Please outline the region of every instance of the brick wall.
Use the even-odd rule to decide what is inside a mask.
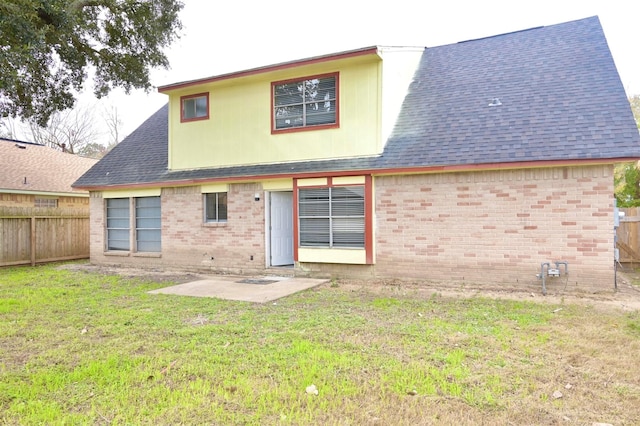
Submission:
[[[399,276],[461,281],[519,283],[538,286],[540,282],[535,276],[539,271],[541,262],[560,260],[569,261],[569,274],[566,278],[547,280],[573,287],[613,289],[613,171],[611,166],[593,166],[589,167],[559,168],[381,177],[375,179],[376,230],[375,235],[377,252],[375,270],[377,276]]]
[[[105,233],[104,222],[105,218],[104,209],[105,211],[104,200],[100,192],[91,192],[89,200],[90,232],[90,261],[93,263],[108,263],[103,255],[105,244]]]
[[[91,262],[100,263],[149,267],[171,267],[197,270],[236,273],[251,273],[264,270],[265,264],[265,239],[264,200],[254,201],[254,194],[261,191],[261,184],[230,184],[228,194],[228,221],[219,223],[203,223],[204,211],[203,197],[198,186],[174,188],[163,188],[161,196],[162,232],[162,255],[150,253],[104,253],[104,209],[102,199],[92,195],[91,214]]]
[[[228,272],[247,272],[265,269],[264,200],[254,201],[254,194],[261,191],[260,184],[230,184],[228,194],[228,217],[227,222],[204,224],[203,197],[198,187],[164,189],[162,194],[163,202],[163,256],[166,261],[180,265],[192,265],[197,268]]]
[[[590,166],[518,170],[375,177],[374,184],[376,214],[374,218],[375,265],[338,265],[305,263],[297,267],[298,274],[346,277],[351,276],[401,278],[467,283],[511,284],[539,290],[541,283],[536,277],[542,262],[561,260],[569,262],[569,276],[547,279],[550,289],[557,285],[587,291],[613,288],[613,170],[611,166]],[[99,194],[91,194],[91,260],[96,263],[126,264],[149,267],[169,267],[235,273],[257,273],[265,270],[265,201],[254,202],[254,194],[262,191],[259,183],[229,185],[227,223],[203,224],[203,200],[198,186],[162,189],[162,256],[127,253],[123,255],[104,254],[103,201]]]

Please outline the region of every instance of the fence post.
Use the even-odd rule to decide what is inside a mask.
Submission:
[[[31,236],[30,234],[31,240],[31,266],[35,266],[36,262],[36,220],[35,216],[31,216],[31,222],[30,220],[31,228]]]
[[[628,224],[628,238],[629,238],[628,242],[629,246],[633,248],[637,252],[640,248],[638,244],[639,240],[638,239],[638,208],[631,208],[627,210],[629,215],[635,219]],[[632,263],[633,266],[633,260]]]

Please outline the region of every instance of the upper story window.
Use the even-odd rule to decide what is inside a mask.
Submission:
[[[291,80],[281,81],[272,83],[272,104],[273,108],[272,123],[272,131],[276,132],[338,127],[339,123],[338,104],[338,73],[334,73]]]
[[[200,120],[205,120],[209,118],[209,93],[199,93],[201,94],[190,95],[181,97],[181,122],[184,122]]]

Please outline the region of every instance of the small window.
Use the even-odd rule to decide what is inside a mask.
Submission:
[[[278,82],[272,84],[273,111],[272,111],[273,131],[298,130],[338,127],[338,74],[332,74]]]
[[[183,122],[187,121],[204,120],[209,118],[209,93],[201,93],[203,94],[191,95],[181,97],[181,121]]]
[[[107,250],[122,250],[126,251],[130,249],[130,230],[129,226],[130,222],[129,204],[130,202],[128,198],[115,198],[106,200],[107,243]]]
[[[58,200],[54,198],[35,198],[35,207],[50,208],[57,208],[58,206]]]
[[[205,222],[227,222],[227,195],[226,191],[221,193],[211,193],[205,194]]]

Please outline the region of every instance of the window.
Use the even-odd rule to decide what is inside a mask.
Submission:
[[[365,242],[365,213],[364,186],[336,186],[338,187],[314,188],[299,189],[299,239],[301,247],[359,248],[364,248]]]
[[[106,200],[106,212],[107,234],[107,250],[130,250],[130,230],[129,225],[130,221],[129,202],[129,198],[115,198]]]
[[[135,199],[136,245],[137,252],[160,252],[161,248],[161,201],[159,196],[157,197],[143,197]]]
[[[209,118],[209,93],[203,93],[201,94],[185,96],[181,97],[181,121],[184,122],[189,121],[204,120]]]
[[[58,200],[54,198],[35,198],[35,202],[34,207],[53,208],[59,207],[58,206]]]
[[[205,222],[226,222],[227,218],[227,192],[222,192],[220,193],[209,193],[205,194]]]
[[[272,84],[273,104],[273,130],[277,131],[289,129],[321,128],[334,127],[338,125],[337,103],[338,95],[338,73],[334,74],[319,76],[302,79],[277,82]]]

